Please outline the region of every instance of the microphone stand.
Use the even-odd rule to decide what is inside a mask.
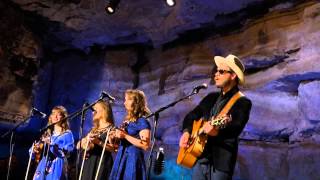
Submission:
[[[190,94],[183,97],[169,104],[158,109],[158,110],[151,114],[146,117],[147,118],[154,117],[153,120],[154,122],[153,131],[151,135],[151,143],[152,141],[149,157],[148,155],[147,166],[147,180],[149,180],[151,175],[152,157],[154,155],[152,155],[156,139],[155,138],[156,131],[158,123],[159,116],[160,112],[161,112],[169,108],[170,107],[172,107],[179,102],[183,101],[183,100],[187,99],[196,94],[198,94],[198,93],[200,89],[193,89],[193,90]]]
[[[3,134],[2,133],[1,138],[5,138],[8,134],[11,134],[10,138],[9,147],[9,158],[7,174],[7,180],[9,180],[10,174],[11,165],[13,153],[14,147],[15,144],[13,140],[15,136],[15,133],[18,127],[19,127],[23,124],[33,116],[33,114],[31,111],[31,115],[30,115],[22,121],[19,123],[14,127]]]
[[[76,179],[78,175],[78,166],[80,159],[81,150],[82,144],[83,128],[83,126],[84,124],[86,111],[83,109],[86,108],[88,105],[88,103],[84,103],[82,109],[81,115],[80,128],[79,133],[79,137],[80,143],[79,141],[80,147],[77,151],[76,169]]]

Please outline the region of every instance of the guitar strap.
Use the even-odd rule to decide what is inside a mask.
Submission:
[[[228,102],[219,113],[216,117],[217,117],[227,114],[236,101],[241,97],[245,96],[244,95],[242,92],[238,91],[237,93],[232,96],[232,97]]]

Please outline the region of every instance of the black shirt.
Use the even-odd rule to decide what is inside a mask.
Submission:
[[[244,128],[248,120],[252,104],[248,98],[244,96],[238,99],[229,111],[229,113],[232,117],[232,121],[228,123],[226,127],[222,129],[220,129],[218,135],[213,137],[208,135],[208,140],[206,145],[204,151],[199,159],[207,159],[209,163],[213,165],[216,169],[232,174],[235,166],[237,156],[238,144],[238,137]],[[209,94],[190,112],[186,116],[183,122],[183,129],[191,134],[192,130],[193,121],[202,118],[206,120],[210,119],[213,116],[217,115],[223,108],[233,95],[239,91],[238,87],[234,87],[224,95],[222,92],[214,92]]]

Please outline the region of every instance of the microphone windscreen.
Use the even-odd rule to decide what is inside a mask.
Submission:
[[[202,84],[202,85],[205,89],[208,88],[208,85],[205,83]]]

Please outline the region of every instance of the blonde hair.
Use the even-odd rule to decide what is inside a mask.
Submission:
[[[61,106],[55,106],[52,110],[48,120],[48,124],[52,124],[52,115],[53,111],[58,111],[62,117],[62,119],[66,118],[68,115],[68,113],[65,107]],[[62,128],[62,133],[63,133],[68,130],[70,129],[69,126],[68,120],[64,120],[61,122],[57,124]]]
[[[99,105],[101,106],[103,110],[102,113],[102,118],[100,119],[93,119],[93,124],[92,131],[94,131],[98,129],[99,129],[100,125],[100,120],[102,120],[106,122],[108,122],[112,124],[114,124],[114,119],[112,109],[110,103],[103,101],[99,101],[93,106]]]
[[[131,110],[128,110],[127,115],[125,119],[131,121],[136,121],[138,118],[143,117],[144,117],[150,114],[150,111],[147,104],[147,100],[145,95],[143,91],[139,90],[138,90],[128,89],[130,90],[126,90],[125,94],[133,99],[133,106]]]

